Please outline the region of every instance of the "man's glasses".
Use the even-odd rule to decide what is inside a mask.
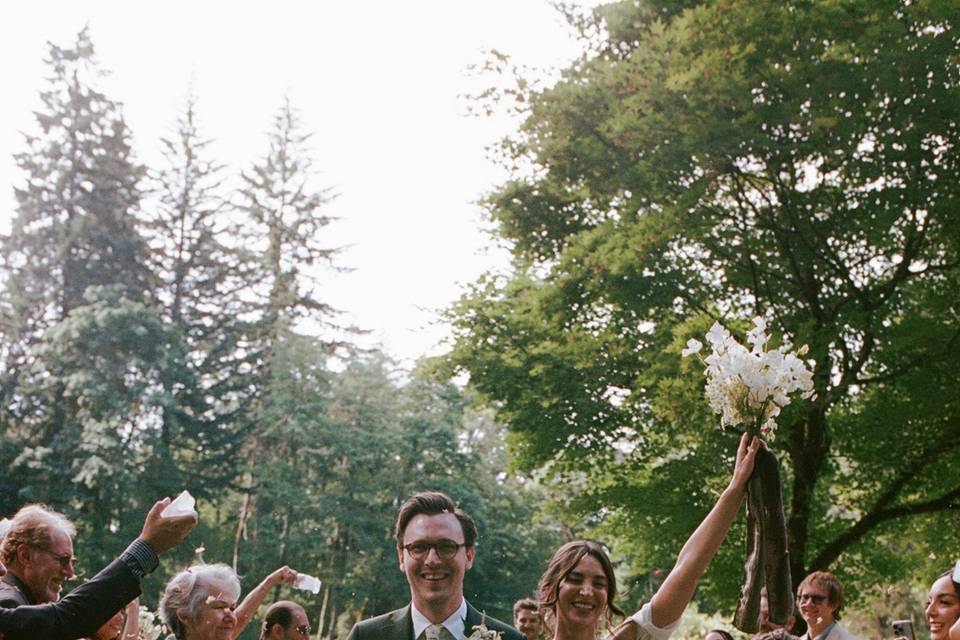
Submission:
[[[454,557],[460,548],[467,546],[463,543],[457,543],[447,540],[435,543],[421,542],[414,542],[401,547],[414,558],[421,559],[426,557],[431,549],[435,549],[438,557],[444,560],[448,560]]]
[[[797,596],[797,601],[802,604],[808,601],[812,602],[815,605],[821,605],[827,600],[827,596],[819,594],[801,594]]]
[[[37,546],[36,548],[41,551],[48,554],[58,562],[62,568],[66,570],[71,569],[76,561],[76,557],[70,554],[57,554],[50,550]]]

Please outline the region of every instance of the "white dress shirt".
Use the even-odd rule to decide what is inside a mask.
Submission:
[[[462,599],[459,607],[454,613],[441,623],[451,634],[455,640],[462,640],[465,636],[465,619],[467,612],[467,605],[465,599]],[[434,624],[429,620],[411,603],[411,614],[413,625],[413,638],[410,640],[418,640],[426,627]]]

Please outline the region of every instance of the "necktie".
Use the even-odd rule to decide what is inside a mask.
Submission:
[[[422,635],[424,640],[453,640],[452,634],[447,630],[445,626],[441,624],[433,624],[425,628]]]

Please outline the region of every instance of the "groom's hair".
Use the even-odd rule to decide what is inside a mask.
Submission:
[[[464,546],[468,548],[474,547],[478,533],[477,527],[471,516],[458,507],[454,501],[446,494],[439,492],[421,492],[410,497],[402,504],[398,513],[395,530],[398,548],[403,545],[404,533],[409,522],[417,515],[436,515],[444,513],[452,513],[460,523],[464,538]]]

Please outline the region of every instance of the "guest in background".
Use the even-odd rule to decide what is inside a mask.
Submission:
[[[528,640],[537,640],[540,636],[542,629],[542,617],[540,611],[539,604],[531,598],[522,598],[513,605],[514,625]]]
[[[953,570],[946,571],[936,578],[930,589],[925,614],[930,630],[930,640],[960,640],[960,562]],[[901,636],[894,640],[907,640]]]
[[[136,640],[139,636],[139,598],[135,598],[126,607],[124,611],[119,611],[92,635],[90,640]]]
[[[12,519],[0,552],[0,560],[6,565],[7,573],[0,581],[0,607],[8,608],[53,602],[59,599],[63,582],[74,577],[74,561],[72,540],[76,533],[75,527],[67,517],[43,505],[29,504],[20,509]]]
[[[293,584],[297,573],[285,566],[273,572],[251,591],[241,604],[237,604],[241,590],[239,579],[234,571],[227,565],[219,563],[194,565],[176,574],[167,584],[159,606],[162,619],[178,640],[234,640],[248,624],[270,589],[280,584]]]
[[[279,601],[268,607],[261,629],[260,640],[302,640],[309,637],[311,629],[305,610],[299,604],[289,601]]]
[[[759,632],[753,636],[752,640],[777,640],[781,639],[788,640],[795,637],[789,634],[795,623],[795,618],[792,613],[788,618],[785,625],[780,625],[770,620],[769,615],[769,606],[767,595],[766,587],[762,587],[760,597]]]
[[[810,640],[857,640],[839,625],[844,602],[842,583],[830,572],[817,571],[808,575],[800,584],[797,591],[797,602],[800,613],[807,625],[807,631],[803,638]]]
[[[159,561],[157,555],[179,544],[197,522],[197,514],[162,518],[161,511],[171,503],[168,497],[154,504],[147,516],[140,534],[117,559],[90,580],[72,591],[59,601],[41,605],[26,605],[11,609],[0,608],[0,636],[5,640],[74,640],[94,633],[120,609],[140,593],[140,580],[156,568]],[[4,564],[0,561],[0,578],[6,574]]]

